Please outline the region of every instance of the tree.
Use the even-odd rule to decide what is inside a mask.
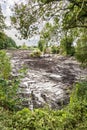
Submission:
[[[74,37],[70,36],[70,34],[68,35],[64,35],[66,36],[62,38],[61,41],[60,45],[62,53],[65,53],[67,55],[73,56],[75,52],[75,49],[73,45],[73,38]]]
[[[16,43],[12,38],[7,36],[6,41],[5,41],[7,45],[7,48],[16,48],[17,47]]]
[[[87,21],[86,23],[87,19],[87,0],[67,0],[69,3],[67,8],[65,7],[66,8],[62,10],[67,10],[65,12],[64,19],[65,19],[64,23],[65,22],[65,20],[68,25],[68,27],[82,27],[87,28]],[[41,2],[47,4],[57,1],[55,2],[59,1],[62,1],[63,5],[64,4],[63,0],[38,0]]]
[[[78,39],[80,33],[83,33],[85,28],[86,31],[87,29],[87,0],[69,0],[65,1],[61,0],[38,0],[36,3],[36,0],[30,2],[30,0],[28,0],[28,3],[24,5],[23,4],[17,5],[15,5],[14,10],[14,14],[12,18],[12,22],[14,26],[18,29],[23,37],[28,38],[28,37],[31,33],[29,32],[33,32],[32,34],[36,33],[38,28],[38,30],[40,30],[38,24],[42,23],[44,21],[48,22],[48,21],[52,20],[52,22],[56,21],[54,24],[59,26],[55,26],[55,29],[57,33],[61,34],[61,38],[63,33],[63,32],[67,31],[67,32],[71,31],[74,32],[74,29],[77,33],[78,34],[74,33],[76,34],[73,33],[74,37],[76,35]],[[68,54],[70,54],[70,51],[75,50],[72,47],[72,40],[70,39],[65,38],[65,39],[62,38],[65,45],[67,51],[65,52]],[[49,41],[50,37],[50,31],[42,31],[41,34],[42,37]],[[68,48],[72,48],[73,49],[68,50]],[[26,32],[26,36],[25,34],[24,32]],[[33,15],[32,16],[32,17],[29,16]],[[52,35],[51,35],[52,37],[54,36]],[[67,39],[67,43],[66,41]],[[28,26],[25,26],[26,25]],[[57,31],[58,30],[60,31]],[[83,43],[84,45],[84,42]]]
[[[9,47],[16,47],[16,44],[14,40],[6,35],[4,32],[4,29],[6,29],[5,18],[2,12],[2,9],[0,4],[0,49],[5,49]]]
[[[34,28],[31,26],[36,20],[35,14],[34,10],[33,13],[31,9],[30,11],[31,5],[27,4],[29,5],[25,5],[21,4],[19,5],[15,4],[15,6],[13,10],[14,12],[13,16],[11,18],[12,24],[14,24],[14,27],[18,30],[20,31],[22,37],[24,38],[28,38],[30,33],[30,29],[31,30]]]
[[[31,2],[28,0],[27,4],[19,4],[18,6],[16,3],[13,9],[13,16],[11,18],[12,24],[20,33],[23,38],[28,38],[33,35],[37,33],[37,32],[40,33],[41,29],[39,28],[41,28],[40,24],[43,24],[43,21],[49,21],[53,14],[54,16],[54,12],[57,12],[57,10],[54,11],[54,9],[58,7],[59,10],[59,4],[57,1],[57,5],[55,2],[53,7],[52,3],[51,5],[50,3],[45,5],[46,4],[41,3],[40,1],[35,3],[33,1]],[[55,16],[52,18],[55,19]],[[33,0],[35,1],[37,0]]]
[[[23,37],[26,38],[30,35],[32,31],[36,33],[36,29],[38,29],[39,28],[37,24],[37,21],[39,25],[43,20],[47,20],[47,21],[51,19],[51,18],[53,19],[58,18],[62,19],[62,28],[64,29],[77,28],[75,27],[82,28],[87,28],[87,0],[69,0],[65,2],[62,1],[64,0],[38,0],[38,2],[35,0],[31,2],[28,0],[28,3],[23,5],[23,4],[18,5],[16,4],[13,10],[14,12],[13,16],[11,18],[13,24],[20,32]],[[60,23],[60,20],[59,21]]]
[[[4,17],[2,12],[1,5],[0,6],[0,32],[2,32],[6,27],[5,21],[5,17]]]
[[[8,37],[5,33],[1,32],[0,33],[0,49],[5,49],[13,47],[16,48],[16,44],[14,40],[10,37]]]
[[[40,33],[40,39],[38,43],[38,49],[39,47],[40,51],[44,51],[42,52],[47,51],[45,50],[49,47],[49,43],[53,40],[54,34],[56,38],[55,31],[55,25],[54,24],[52,25],[51,23],[47,22]]]
[[[11,71],[11,66],[9,58],[6,56],[6,52],[1,50],[0,51],[0,78],[4,79],[8,79],[10,75]]]
[[[87,37],[84,32],[81,36],[81,37],[78,38],[76,49],[76,56],[77,60],[81,62],[82,64],[87,65]]]
[[[54,27],[51,23],[47,22],[40,33],[40,39],[45,41],[45,46],[48,47],[48,43],[51,39],[52,33],[53,35]]]
[[[71,28],[77,28],[75,27],[82,28],[87,28],[87,0],[70,0],[72,1],[69,0],[70,4],[69,3],[68,9],[64,15],[64,17],[63,22],[64,20],[63,24],[66,29]]]

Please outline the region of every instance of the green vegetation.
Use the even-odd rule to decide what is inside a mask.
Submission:
[[[37,49],[33,51],[30,56],[36,58],[40,57],[42,53],[41,52],[41,51]]]
[[[0,32],[0,49],[5,49],[16,48],[16,44],[14,40],[10,37],[9,37],[4,33]]]
[[[63,29],[72,29],[73,31],[73,28],[87,28],[87,22],[86,24],[87,16],[87,1],[85,0],[68,0],[69,3],[64,6],[63,7],[64,3],[63,0],[58,1],[56,0],[38,0],[37,3],[38,2],[36,6],[33,5],[35,4],[32,4],[37,1],[36,0],[35,0],[31,2],[32,3],[29,2],[25,4],[20,4],[20,6],[16,4],[13,10],[14,12],[13,16],[11,18],[12,22],[14,26],[15,27],[19,30],[23,37],[25,37],[25,38],[29,37],[30,31],[32,32],[32,31],[36,33],[36,29],[39,27],[33,26],[32,29],[30,27],[32,24],[38,21],[42,18],[42,20],[46,20],[47,21],[52,18],[57,20],[57,23],[61,21],[59,19],[61,15],[63,19],[62,22],[61,20]],[[30,4],[32,5],[32,9],[30,5]],[[38,8],[36,8],[37,5]],[[64,9],[61,8],[64,7]],[[63,11],[63,12],[61,11],[62,9]],[[45,7],[44,5],[45,3]],[[22,15],[21,13],[22,11]],[[27,15],[27,19],[26,17]]]
[[[6,52],[4,51],[0,51],[0,78],[4,79],[8,79],[10,75],[11,69],[10,59],[6,56]]]
[[[47,49],[49,45],[49,43],[53,45],[53,42],[56,41],[61,41],[61,47],[60,53],[62,53],[70,56],[74,56],[75,52],[75,48],[74,48],[72,43],[77,39],[80,38],[80,44],[82,41],[84,47],[85,45],[85,43],[81,40],[84,39],[85,35],[82,36],[84,38],[81,38],[81,33],[84,34],[84,32],[87,32],[87,1],[85,0],[68,0],[68,5],[66,1],[66,6],[64,6],[64,4],[63,0],[58,1],[56,0],[38,0],[36,6],[34,6],[34,2],[36,2],[36,0],[35,0],[30,3],[31,2],[27,2],[27,4],[20,4],[20,6],[16,4],[15,5],[13,9],[13,15],[11,18],[11,20],[15,28],[19,30],[22,37],[24,38],[28,38],[32,36],[34,34],[38,34],[36,33],[40,32],[40,40],[38,44],[38,49],[39,47],[40,51],[43,51]],[[78,52],[78,45],[77,45],[76,52],[76,57],[79,61],[84,62],[80,60],[83,59],[86,63],[86,54],[83,50],[82,48],[83,48],[82,45],[80,45],[79,46],[82,46],[80,48],[82,56],[79,57],[84,57],[83,56],[84,54],[82,53],[85,53],[85,58],[78,58],[79,56]],[[44,27],[43,27],[41,31],[40,30],[37,25],[38,22],[39,24],[41,20],[41,25],[43,25],[43,21],[46,21],[46,23]],[[64,36],[65,32],[69,35],[65,36]],[[67,36],[72,34],[72,38],[71,36]]]
[[[38,44],[38,48],[41,52],[45,52],[44,51],[46,47],[45,46],[45,41],[43,40],[39,40]]]
[[[83,35],[78,39],[76,49],[76,56],[77,60],[81,62],[83,65],[87,66],[87,36]]]
[[[2,12],[1,3],[0,5],[0,31],[1,33],[4,29],[5,27],[6,29],[5,18]]]
[[[11,49],[16,48],[16,44],[14,40],[12,38],[8,36],[4,33],[4,29],[6,29],[7,28],[5,22],[5,18],[2,12],[1,3],[0,6],[0,49],[4,49],[13,48]]]
[[[87,81],[82,81],[84,82],[77,83],[74,87],[74,89],[72,94],[70,98],[70,104],[69,102],[68,106],[61,110],[53,110],[46,108],[40,109],[36,109],[33,111],[31,111],[27,108],[25,108],[20,111],[16,112],[12,112],[5,109],[1,107],[0,108],[0,128],[7,130],[86,130],[87,128]]]
[[[17,110],[19,108],[18,104],[19,106],[20,102],[19,98],[17,94],[19,82],[17,79],[11,79],[13,80],[7,79],[9,80],[5,79],[0,79],[0,106],[6,109],[13,111],[13,110]]]
[[[28,50],[29,49],[27,45],[24,43],[23,44],[19,49],[26,50]]]
[[[87,128],[87,81],[83,81],[75,84],[73,88],[74,88],[72,93],[70,97],[70,102],[67,106],[60,110],[52,110],[49,108],[43,108],[35,109],[32,111],[31,111],[27,108],[23,108],[23,110],[21,106],[21,110],[19,110],[20,106],[20,102],[19,98],[17,94],[19,82],[17,79],[12,78],[10,74],[11,70],[11,67],[10,60],[7,56],[5,51],[0,51],[0,129],[5,130],[86,130]],[[38,49],[34,54],[35,57],[38,56],[36,57],[40,56],[39,51]],[[24,69],[20,71],[24,73]],[[56,49],[53,49],[53,51],[54,53]]]
[[[54,45],[52,46],[51,47],[51,51],[53,54],[57,54],[61,51],[60,50],[59,46]]]
[[[76,59],[86,66],[87,66],[87,35],[86,37],[87,29],[87,0],[68,0],[69,3],[64,6],[64,2],[61,0],[60,1],[54,0],[39,0],[37,1],[37,5],[35,5],[35,0],[30,2],[30,1],[25,4],[15,4],[13,11],[14,11],[13,15],[11,18],[11,20],[15,28],[19,30],[22,37],[24,38],[28,38],[34,34],[35,34],[39,31],[37,31],[38,27],[36,26],[40,21],[46,21],[46,23],[40,33],[40,40],[38,43],[38,49],[36,48],[31,49],[35,51],[30,55],[33,57],[40,57],[43,51],[44,54],[45,53],[49,47],[49,43],[59,40],[60,42],[60,46],[58,47],[53,45],[51,48],[51,51],[53,54],[58,53],[64,54],[70,56],[74,56],[75,54]],[[87,130],[87,81],[83,81],[75,84],[74,89],[70,97],[70,101],[68,105],[62,109],[60,110],[52,110],[49,108],[37,109],[33,109],[35,110],[31,111],[27,108],[26,108],[19,110],[20,106],[20,101],[17,92],[18,92],[19,80],[16,79],[11,76],[11,67],[10,60],[7,56],[5,51],[0,51],[0,129],[3,130]],[[6,27],[5,22],[5,18],[3,15],[2,10],[0,5],[0,49],[16,48],[16,45],[12,38],[8,37],[4,32],[4,30]],[[24,44],[18,48],[24,49],[28,49],[28,47]],[[74,49],[73,42],[77,39],[76,45]],[[25,74],[25,68],[21,70],[19,71]],[[52,24],[49,22],[52,17],[51,23],[52,21]],[[67,35],[63,35],[66,33],[67,31]]]
[[[75,53],[75,49],[73,45],[73,38],[70,36],[66,36],[62,39],[61,40],[60,46],[61,50],[61,53],[65,53],[66,55],[73,56]]]
[[[17,93],[19,82],[17,79],[12,78],[10,72],[11,74],[11,67],[10,60],[7,56],[5,51],[0,51],[0,106],[2,106],[6,109],[9,109],[14,110],[16,106],[17,105],[19,100],[18,99]]]

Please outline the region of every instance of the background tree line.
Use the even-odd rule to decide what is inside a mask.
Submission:
[[[16,48],[16,44],[14,40],[10,37],[6,35],[4,31],[7,27],[5,23],[5,18],[2,12],[2,9],[0,4],[0,49],[5,49],[14,47],[12,48]]]

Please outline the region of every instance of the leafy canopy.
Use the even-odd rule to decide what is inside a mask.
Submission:
[[[30,34],[38,32],[36,30],[37,28],[38,30],[40,26],[38,25],[44,21],[48,21],[52,18],[53,19],[58,18],[60,19],[59,22],[62,22],[62,27],[64,29],[77,28],[75,27],[82,28],[87,28],[87,0],[69,0],[65,2],[62,1],[64,0],[37,0],[39,1],[34,0],[31,2],[28,0],[29,1],[25,4],[23,4],[23,3],[19,5],[15,4],[13,11],[14,13],[12,17],[11,18],[13,24],[20,32],[22,36],[22,37],[27,38],[31,35]],[[62,18],[62,21],[61,20]],[[60,24],[61,26],[61,23]]]
[[[4,29],[5,27],[6,29],[5,19],[4,14],[3,16],[1,5],[0,6],[0,31],[1,33]]]

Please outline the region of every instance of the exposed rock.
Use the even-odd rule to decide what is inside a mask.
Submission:
[[[69,93],[72,88],[73,83],[77,82],[78,81],[82,78],[84,79],[86,77],[87,73],[87,69],[83,69],[79,67],[79,64],[74,58],[66,57],[55,55],[49,54],[51,55],[44,55],[40,57],[42,58],[33,58],[29,57],[29,55],[30,51],[26,50],[28,51],[17,50],[19,51],[8,51],[8,55],[9,53],[11,55],[12,71],[12,75],[17,77],[18,76],[23,75],[19,73],[19,70],[22,68],[27,68],[27,70],[25,74],[24,73],[19,87],[19,91],[18,92],[23,100],[23,105],[28,107],[32,110],[34,108],[43,107],[46,105],[54,109],[59,109],[63,106],[61,105],[66,105],[69,101]]]

